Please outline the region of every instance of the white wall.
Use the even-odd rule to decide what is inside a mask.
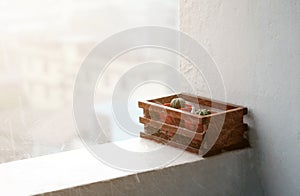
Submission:
[[[222,0],[180,0],[180,26],[182,31],[188,34],[204,45],[216,62],[223,77],[228,101],[234,103],[243,105],[248,107],[250,112],[246,120],[250,126],[250,135],[255,157],[249,164],[255,166],[265,195],[300,195],[300,130],[298,122],[300,122],[299,108],[300,102],[300,17],[300,1],[294,0],[281,1],[277,0]],[[198,77],[187,71],[187,66],[183,65],[182,70],[188,77],[196,82]],[[199,94],[206,93],[198,89]]]

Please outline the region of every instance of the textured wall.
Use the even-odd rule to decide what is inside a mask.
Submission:
[[[182,31],[188,34],[204,45],[216,62],[223,77],[228,101],[234,103],[248,106],[250,113],[247,118],[251,133],[250,137],[255,157],[250,164],[254,164],[264,190],[265,195],[300,195],[300,189],[300,129],[298,123],[300,119],[299,111],[300,99],[300,45],[299,41],[300,29],[300,1],[292,0],[281,1],[277,0],[269,0],[265,1],[255,0],[180,0],[180,26]],[[183,64],[181,68],[188,78],[197,82],[199,77],[193,73],[187,65]],[[205,94],[207,90],[202,90],[203,85],[199,85],[198,94]]]

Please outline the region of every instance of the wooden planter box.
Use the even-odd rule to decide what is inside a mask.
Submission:
[[[210,150],[205,153],[205,156],[209,156],[221,153],[220,152],[249,147],[249,143],[247,137],[247,124],[243,123],[243,116],[247,114],[247,108],[244,107],[218,101],[214,101],[204,97],[195,96],[189,94],[182,93],[145,101],[139,101],[139,107],[143,109],[144,116],[139,118],[140,123],[144,124],[144,131],[140,133],[141,137],[161,143],[166,144],[195,153],[201,153],[201,145],[206,139],[207,132],[214,134],[220,133],[217,139]],[[179,98],[177,97],[183,98],[191,108],[175,109],[162,104],[170,103],[173,98]],[[192,112],[200,108],[205,108],[210,110],[212,114],[204,116],[197,115]]]

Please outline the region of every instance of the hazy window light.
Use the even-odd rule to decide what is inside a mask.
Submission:
[[[31,0],[27,1],[19,0],[0,0],[0,88],[1,92],[0,103],[0,163],[14,160],[27,158],[82,147],[76,133],[72,113],[72,92],[76,74],[82,61],[96,44],[112,34],[132,27],[148,25],[154,25],[178,28],[178,1],[170,0],[136,0],[130,1],[114,0],[110,1],[82,0],[71,1],[67,0],[51,1]],[[145,49],[142,56],[141,52],[123,59],[115,66],[120,66],[123,71],[134,63],[151,57],[154,53]],[[110,92],[113,85],[122,72],[115,69],[105,82],[105,92]],[[112,120],[105,113],[98,113],[109,122],[106,126],[109,130],[113,130]],[[114,133],[110,133],[111,140],[127,138],[125,136]],[[99,100],[103,102],[107,99],[104,92]],[[107,108],[100,103],[99,107]],[[135,94],[140,97],[140,92]],[[150,84],[149,89],[154,88]],[[163,93],[164,89],[158,90]]]

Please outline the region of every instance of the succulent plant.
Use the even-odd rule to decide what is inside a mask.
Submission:
[[[199,115],[203,115],[203,116],[211,114],[211,111],[207,109],[200,109],[196,111],[195,114]]]
[[[175,98],[171,100],[170,106],[173,108],[179,109],[180,108],[185,108],[186,107],[186,103],[184,99],[180,98]]]

